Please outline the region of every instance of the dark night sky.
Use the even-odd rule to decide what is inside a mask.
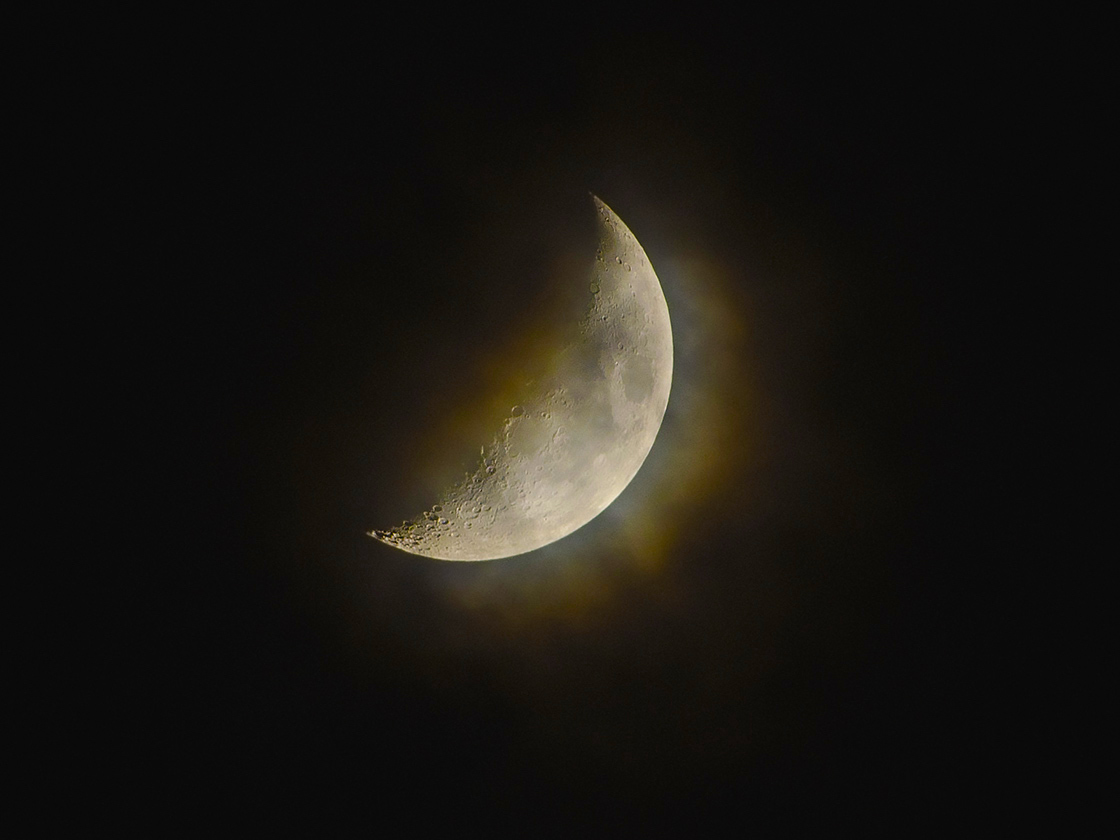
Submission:
[[[361,47],[259,36],[253,48],[232,37],[148,51],[129,68],[138,208],[160,222],[150,241],[150,405],[164,441],[151,473],[180,475],[140,598],[144,726],[135,761],[149,801],[197,817],[229,802],[253,814],[356,812],[372,828],[404,817],[414,826],[672,826],[719,818],[746,829],[770,822],[863,828],[954,817],[989,795],[993,770],[986,573],[977,561],[991,537],[976,528],[975,490],[989,464],[968,440],[980,313],[993,293],[976,258],[983,171],[993,154],[980,129],[1000,83],[967,46],[920,25],[885,38],[821,33],[593,36],[503,44],[375,26]],[[665,428],[647,468],[663,479],[679,441],[714,440],[662,517],[675,528],[653,570],[618,546],[630,507],[597,520],[585,541],[493,564],[441,564],[397,552],[362,535],[418,511],[445,418],[486,381],[483,369],[548,302],[541,272],[580,228],[589,190],[606,200],[638,236],[662,277],[677,333],[677,370]],[[717,267],[724,334],[705,333],[681,259]]]

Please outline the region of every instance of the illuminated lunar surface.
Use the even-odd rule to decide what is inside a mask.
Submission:
[[[444,493],[430,510],[396,528],[371,532],[379,540],[411,553],[446,560],[477,561],[514,556],[545,546],[574,532],[608,507],[631,482],[652,448],[666,410],[672,379],[673,347],[669,313],[660,283],[641,245],[617,215],[596,197],[599,242],[587,283],[587,310],[572,341],[558,349],[548,372],[534,381],[490,443],[482,447],[478,468]]]

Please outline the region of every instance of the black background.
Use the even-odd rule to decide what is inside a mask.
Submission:
[[[129,790],[166,819],[301,816],[317,824],[346,813],[377,826],[550,831],[690,827],[721,820],[740,828],[805,824],[863,829],[963,819],[1004,786],[993,681],[1000,673],[986,559],[996,547],[976,500],[992,466],[974,386],[998,368],[998,342],[984,339],[997,282],[979,258],[990,178],[1005,165],[989,130],[1009,77],[951,23],[929,20],[872,31],[855,22],[782,33],[716,26],[700,34],[601,29],[544,35],[537,26],[499,37],[380,21],[338,36],[307,29],[233,28],[141,43],[120,62],[131,207],[142,220],[146,312],[137,332],[141,413],[153,433],[143,482],[164,512],[147,544],[130,633],[145,650],[130,671],[141,728],[128,742]],[[689,523],[656,573],[640,574],[601,551],[593,560],[603,592],[573,617],[563,595],[502,584],[532,578],[533,556],[479,566],[434,563],[383,547],[362,533],[416,512],[427,500],[411,478],[411,449],[480,382],[476,367],[540,302],[532,271],[578,226],[590,190],[608,202],[639,237],[656,266],[687,250],[724,267],[724,298],[748,335],[716,397],[749,440],[728,456],[736,471],[683,515]],[[662,276],[671,311],[685,293]],[[477,596],[470,608],[446,594],[466,589]],[[678,347],[677,387],[690,362]]]

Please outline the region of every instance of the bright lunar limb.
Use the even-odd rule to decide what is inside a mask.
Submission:
[[[514,556],[545,546],[574,532],[608,507],[630,483],[652,448],[666,410],[672,378],[673,350],[669,313],[660,283],[641,245],[618,216],[595,196],[599,241],[588,281],[587,307],[574,340],[560,348],[548,374],[537,379],[486,447],[475,472],[445,492],[431,509],[398,527],[370,533],[381,541],[411,553],[446,560],[478,561]]]

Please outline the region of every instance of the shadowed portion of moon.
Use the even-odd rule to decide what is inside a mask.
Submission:
[[[649,454],[664,417],[671,385],[673,361],[672,334],[667,304],[659,281],[641,245],[617,215],[596,196],[599,242],[586,283],[588,304],[572,339],[559,347],[548,370],[529,384],[490,443],[482,447],[476,470],[446,492],[431,509],[395,528],[370,532],[377,539],[411,553],[446,560],[488,560],[517,555],[545,546],[579,529],[609,506],[632,480]]]

